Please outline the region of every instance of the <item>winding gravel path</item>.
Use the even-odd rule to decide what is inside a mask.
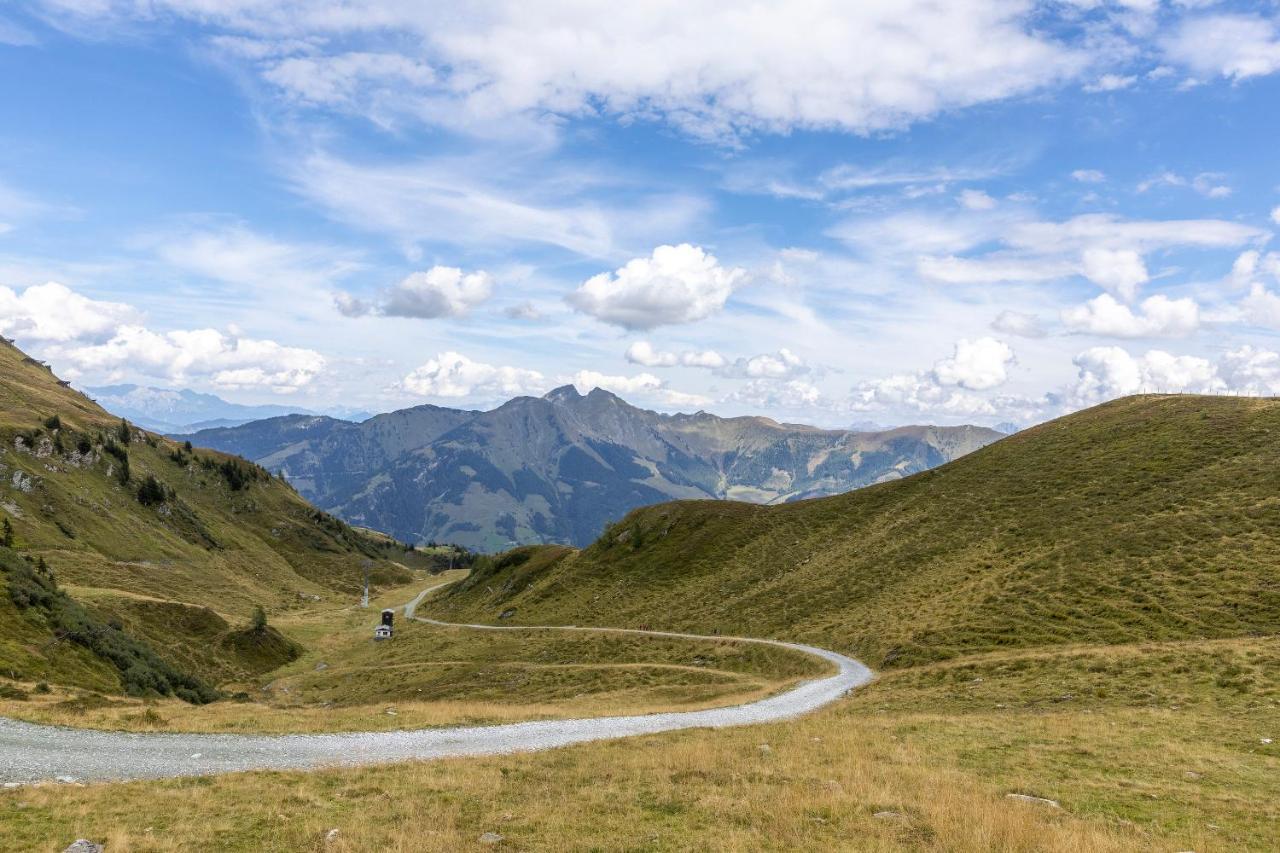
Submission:
[[[817,709],[871,680],[873,673],[858,661],[825,649],[780,641],[606,628],[456,625],[414,616],[418,604],[439,585],[425,590],[404,607],[406,617],[434,625],[499,631],[522,630],[582,631],[639,634],[651,636],[750,642],[787,648],[821,658],[836,666],[836,674],[806,682],[769,698],[736,706],[696,711],[530,722],[500,725],[387,732],[278,735],[190,734],[110,732],[37,725],[0,717],[0,782],[29,782],[61,778],[65,781],[98,781],[208,775],[262,769],[299,769],[541,750],[579,743],[694,728],[739,726],[789,719]]]

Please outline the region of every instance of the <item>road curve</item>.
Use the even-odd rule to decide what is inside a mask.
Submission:
[[[0,782],[30,782],[52,779],[98,781],[197,776],[264,769],[293,770],[544,750],[579,743],[695,728],[713,728],[764,723],[792,718],[822,707],[871,680],[873,673],[860,662],[831,651],[782,641],[609,628],[455,625],[414,616],[417,605],[439,585],[426,589],[404,607],[406,617],[440,626],[495,630],[559,630],[640,634],[652,636],[751,642],[787,648],[821,658],[836,666],[836,674],[802,683],[785,692],[758,701],[728,707],[694,711],[531,722],[498,725],[385,732],[279,735],[148,733],[112,732],[38,725],[0,717]]]

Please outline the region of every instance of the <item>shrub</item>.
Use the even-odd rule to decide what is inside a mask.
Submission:
[[[61,423],[59,415],[55,414],[43,421],[45,428],[54,431],[61,429]]]
[[[163,503],[167,497],[166,489],[153,475],[149,475],[138,488],[137,499],[142,505],[149,507]]]
[[[10,521],[7,517],[3,519],[3,523],[0,527],[0,546],[7,548],[12,548],[14,543],[14,531]]]
[[[34,609],[40,613],[56,636],[82,646],[113,665],[119,671],[124,690],[131,695],[172,695],[194,704],[203,704],[219,698],[218,692],[196,677],[181,671],[161,658],[148,646],[119,629],[99,620],[59,589],[42,560],[37,565],[20,558],[12,551],[0,552],[0,568],[7,577],[10,598],[19,610]]]
[[[132,437],[132,430],[128,421],[122,418],[116,429],[116,435],[119,442],[124,445],[130,444]]]
[[[92,443],[88,436],[78,436],[76,447],[78,452],[82,455],[87,455],[91,453],[93,448]]]
[[[260,605],[256,605],[251,616],[250,629],[255,632],[262,632],[266,630],[267,626],[267,617],[264,608]]]

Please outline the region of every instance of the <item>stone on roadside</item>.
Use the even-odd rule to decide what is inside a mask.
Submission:
[[[331,828],[326,834],[324,839],[326,844],[331,844],[336,842],[340,836],[340,830],[337,828]]]
[[[64,853],[103,853],[105,847],[87,839],[80,838],[76,840],[62,852]]]
[[[500,844],[504,839],[503,835],[493,832],[484,832],[479,838],[479,842],[483,844],[494,845]]]

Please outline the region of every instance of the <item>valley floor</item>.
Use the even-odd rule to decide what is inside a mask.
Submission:
[[[58,850],[81,835],[108,842],[108,849],[176,850],[207,846],[231,850],[451,850],[473,848],[494,832],[512,849],[750,850],[767,849],[1072,850],[1273,850],[1280,833],[1280,751],[1274,741],[1280,714],[1280,639],[1261,638],[995,654],[889,673],[836,705],[797,721],[733,730],[700,730],[572,747],[554,752],[299,773],[259,772],[201,779],[80,786],[47,785],[0,792],[3,850]],[[1010,793],[1052,799],[1057,806],[1010,797]]]
[[[122,731],[261,733],[378,731],[703,709],[757,700],[827,671],[821,661],[787,650],[725,641],[586,634],[550,634],[535,629],[500,633],[434,626],[397,617],[395,641],[375,644],[370,635],[382,607],[401,607],[426,586],[446,585],[466,572],[416,578],[415,583],[383,592],[368,608],[328,606],[279,615],[271,624],[306,649],[298,659],[252,682],[223,684],[224,691],[241,693],[241,699],[197,707],[178,700],[147,700],[55,688],[44,694],[25,684],[22,699],[0,698],[0,715],[32,722]],[[98,604],[122,598],[115,591],[76,590],[81,596]],[[133,607],[130,616],[144,619],[146,611]]]

